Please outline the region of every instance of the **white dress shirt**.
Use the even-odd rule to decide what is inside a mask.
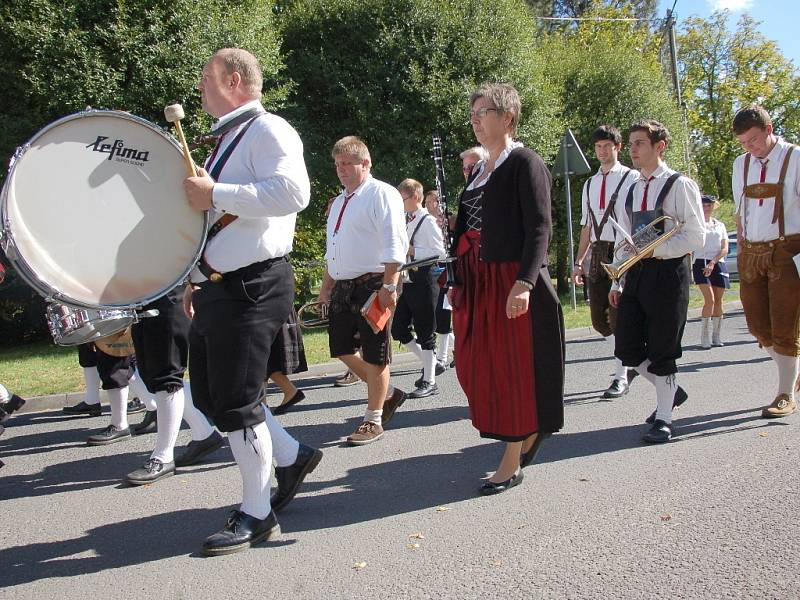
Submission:
[[[736,214],[739,215],[745,228],[744,235],[746,240],[757,242],[775,240],[779,237],[778,222],[772,223],[775,198],[766,198],[760,207],[758,199],[748,199],[743,202],[744,174],[745,153],[737,157],[734,162],[732,180],[733,197],[736,204]],[[791,157],[784,184],[783,203],[786,235],[800,234],[800,148],[795,148]],[[791,144],[779,137],[776,144],[765,158],[767,161],[765,183],[777,183],[786,153]],[[759,183],[762,163],[757,157],[751,156],[747,184]]]
[[[663,214],[676,220],[681,230],[655,249],[653,257],[663,259],[677,258],[702,249],[705,242],[705,227],[699,189],[694,180],[682,175],[674,183],[663,202],[662,207]],[[648,190],[646,210],[654,210],[659,193],[670,176],[676,172],[661,161],[652,175]],[[634,214],[640,210],[646,182],[643,174],[640,179],[633,184],[633,209]],[[631,233],[631,224],[625,208],[617,212],[619,218],[618,222],[627,232]],[[673,228],[671,223],[666,223],[665,232]],[[627,191],[625,196],[621,198],[623,208],[627,195]]]
[[[591,235],[590,242],[597,241],[595,231],[587,209],[587,190],[590,197],[588,200],[598,225],[602,220],[608,208],[613,194],[626,172],[628,173],[619,191],[611,217],[618,221],[617,215],[620,211],[624,211],[624,204],[628,189],[639,177],[638,171],[630,169],[617,161],[606,176],[605,199],[605,208],[600,210],[600,195],[603,179],[602,168],[585,183],[582,194],[581,211],[581,219],[580,224],[583,226],[590,225]],[[615,237],[615,231],[611,223],[607,221],[601,232],[600,241],[613,241]]]
[[[445,253],[443,235],[442,231],[437,223],[436,218],[431,215],[426,208],[422,207],[413,213],[408,214],[413,218],[406,225],[407,236],[410,244],[413,235],[414,256],[412,260],[420,260],[435,256],[443,259]]]
[[[395,187],[370,176],[355,190],[345,208],[345,191],[335,198],[330,208],[327,224],[327,244],[326,257],[328,273],[333,280],[353,279],[367,273],[383,273],[385,263],[405,263],[408,245],[402,196]],[[334,231],[341,215],[338,232]]]
[[[695,252],[695,259],[700,259],[711,260],[715,259],[722,249],[722,244],[723,240],[727,239],[727,230],[724,223],[712,217],[710,222],[704,223],[705,229],[705,243],[703,249]],[[725,255],[717,261],[720,262],[725,262]]]

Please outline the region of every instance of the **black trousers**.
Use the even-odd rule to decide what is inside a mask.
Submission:
[[[436,281],[437,276],[431,272],[431,266],[419,268],[416,272],[411,274],[411,283],[405,283],[398,301],[392,324],[392,337],[404,344],[411,342],[414,338],[412,331],[412,324],[418,342],[424,350],[435,350],[436,306],[438,299],[438,285]]]
[[[154,394],[161,391],[173,393],[181,389],[188,362],[189,331],[190,321],[183,311],[182,303],[185,286],[180,285],[161,298],[145,306],[144,310],[155,309],[159,311],[158,316],[145,318],[132,326],[132,336],[137,358],[137,367],[142,380],[149,392]]]
[[[438,299],[437,303],[435,316],[436,322],[436,327],[435,332],[438,334],[450,334],[452,330],[451,320],[452,322],[452,310],[443,308],[443,304],[447,293],[447,288],[439,287]]]
[[[627,272],[617,314],[617,324],[615,336],[615,354],[626,367],[635,367],[648,358],[651,362],[648,371],[658,376],[667,376],[677,372],[676,360],[682,355],[681,341],[687,316],[691,270],[688,255],[681,258],[662,260],[652,258],[641,261]]]
[[[102,383],[101,387],[105,390],[120,389],[128,386],[128,381],[133,374],[135,363],[135,356],[119,357],[111,356],[101,351],[92,343],[78,345],[79,365],[84,368],[96,368]]]
[[[227,274],[221,283],[204,282],[193,294],[194,317],[191,324],[189,336],[189,366],[194,404],[214,423],[219,430],[227,432],[242,429],[264,422],[265,418],[260,402],[262,384],[267,376],[270,349],[278,331],[286,321],[292,308],[294,293],[294,278],[292,268],[286,260],[282,259],[253,265]]]

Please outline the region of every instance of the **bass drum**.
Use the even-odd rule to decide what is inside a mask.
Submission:
[[[181,186],[186,174],[182,151],[175,140],[150,122],[123,112],[91,110],[64,117],[44,128],[15,153],[0,199],[0,216],[3,228],[2,248],[23,279],[45,298],[76,307],[97,308],[138,308],[159,298],[184,280],[201,254],[206,234],[208,214],[191,209]]]
[[[62,304],[52,303],[47,306],[46,317],[50,332],[57,345],[70,346],[98,340],[125,330],[136,320],[134,310],[106,310],[73,308]]]

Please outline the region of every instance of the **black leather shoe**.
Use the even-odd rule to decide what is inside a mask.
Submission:
[[[442,363],[438,361],[437,360],[435,367],[435,374],[436,376],[440,375],[445,372],[447,367]]]
[[[682,405],[688,398],[688,394],[682,387],[678,386],[674,396],[673,405],[673,409],[674,409]],[[656,411],[653,411],[646,420],[646,424],[653,424],[656,419]]]
[[[538,432],[537,437],[532,446],[527,452],[522,453],[520,461],[520,466],[525,467],[531,464],[534,460],[541,446],[552,434],[551,432]]]
[[[157,430],[157,411],[146,411],[144,416],[141,422],[130,426],[133,435],[138,435],[156,432]]]
[[[131,438],[130,428],[119,429],[113,425],[110,425],[100,433],[90,436],[87,440],[87,444],[91,446],[102,445],[106,445],[119,442]]]
[[[215,556],[233,553],[244,550],[248,547],[271,539],[280,534],[280,527],[273,511],[264,519],[257,519],[238,510],[234,510],[230,514],[224,528],[220,531],[206,538],[203,544],[202,553],[207,556]]]
[[[439,392],[437,384],[425,381],[422,381],[416,388],[416,389],[407,396],[410,398],[421,398],[430,396],[438,394]]]
[[[296,462],[288,467],[276,467],[275,472],[278,488],[276,492],[270,499],[272,510],[278,512],[284,508],[293,499],[305,477],[314,470],[321,460],[323,455],[322,451],[300,443]]]
[[[609,387],[603,394],[602,398],[609,399],[618,398],[628,393],[629,389],[629,384],[619,379],[614,379]]]
[[[208,455],[214,452],[223,446],[224,440],[223,436],[215,430],[212,434],[203,440],[193,441],[189,442],[182,454],[176,457],[175,461],[175,465],[179,467],[189,466],[195,464]]]
[[[130,473],[126,477],[127,483],[131,485],[141,485],[157,481],[168,476],[174,475],[175,471],[175,462],[163,463],[158,459],[149,459],[142,468],[136,470]]]
[[[143,402],[139,398],[135,398],[128,402],[127,407],[127,415],[134,414],[145,412],[147,409]]]
[[[485,481],[479,490],[480,494],[485,496],[498,494],[518,485],[523,481],[524,476],[521,470],[509,479],[500,483],[494,483],[490,481]]]
[[[672,438],[673,432],[672,425],[661,420],[656,420],[653,424],[650,430],[649,430],[642,436],[642,440],[647,443],[653,444],[657,444],[669,442]]]
[[[640,375],[638,371],[637,370],[632,368],[628,368],[627,371],[627,378],[628,386],[630,387],[634,379]]]
[[[281,415],[287,412],[290,407],[296,404],[305,399],[305,395],[303,391],[298,389],[292,398],[280,405],[270,409],[273,415]]]
[[[27,401],[15,394],[12,394],[11,398],[5,403],[1,405],[3,412],[4,410],[9,416],[18,410],[27,403],[25,402]]]
[[[420,377],[414,382],[414,387],[417,388],[425,381],[424,378],[424,369],[421,373]]]
[[[85,415],[94,417],[101,416],[102,408],[99,403],[90,405],[85,403],[83,400],[79,403],[72,406],[63,407],[63,412],[72,415]]]
[[[397,409],[405,402],[407,396],[402,390],[395,388],[391,397],[384,401],[382,417],[382,427],[389,423]]]

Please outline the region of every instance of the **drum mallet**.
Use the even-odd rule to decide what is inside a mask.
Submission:
[[[197,172],[196,167],[192,159],[189,148],[182,130],[180,122],[185,117],[183,108],[181,104],[174,104],[165,107],[164,112],[166,121],[172,123],[176,130],[178,138],[183,150],[184,159],[189,176],[197,176]]]

